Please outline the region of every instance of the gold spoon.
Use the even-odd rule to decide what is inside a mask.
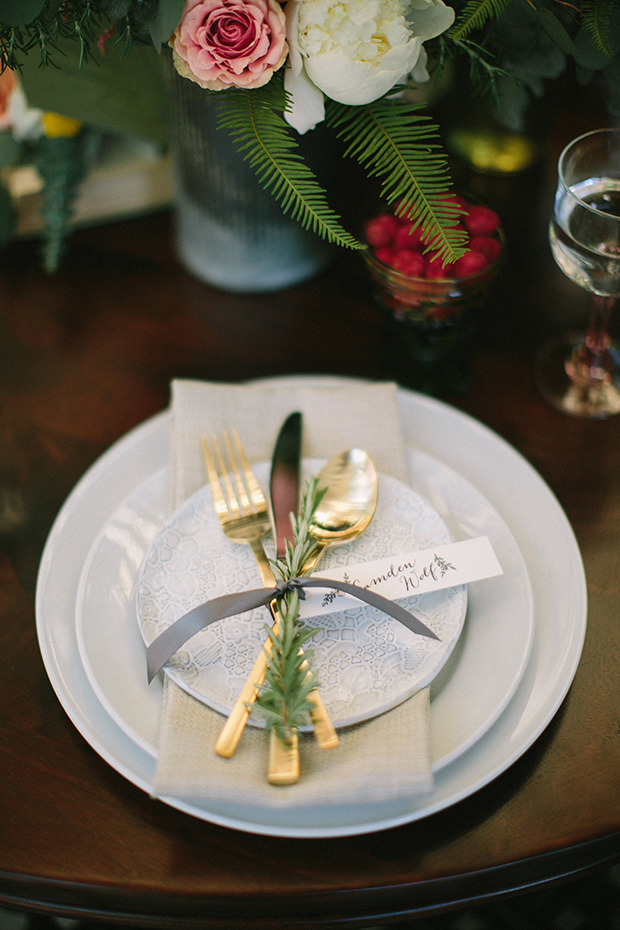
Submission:
[[[363,450],[355,448],[339,454],[330,459],[317,475],[318,488],[326,490],[309,526],[309,532],[316,542],[315,549],[302,568],[301,575],[309,575],[315,570],[319,560],[327,547],[352,541],[363,533],[371,521],[376,509],[378,492],[378,483],[376,471],[370,458]],[[285,785],[297,782],[299,775],[298,733],[293,731],[291,743],[285,744],[278,738],[276,731],[272,730],[270,740],[269,781],[273,784]],[[337,745],[337,738],[333,745]]]
[[[310,534],[316,541],[316,548],[303,567],[302,574],[307,575],[314,571],[323,552],[328,546],[346,543],[360,536],[368,526],[376,510],[378,491],[377,474],[371,459],[363,450],[355,448],[332,457],[319,472],[317,476],[318,489],[327,488],[326,492],[314,514],[309,530]]]

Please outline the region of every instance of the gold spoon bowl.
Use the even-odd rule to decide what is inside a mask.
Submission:
[[[314,551],[303,567],[303,575],[313,573],[326,546],[346,543],[362,534],[372,519],[376,510],[378,494],[378,482],[376,470],[368,454],[361,449],[355,448],[341,453],[331,458],[317,474],[318,487],[326,490],[308,530],[317,543]]]

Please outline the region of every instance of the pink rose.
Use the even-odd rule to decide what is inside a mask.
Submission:
[[[186,0],[184,11],[179,25],[170,40],[175,66],[181,75],[210,90],[221,90],[230,87],[255,88],[267,83],[275,70],[281,67],[289,51],[285,39],[285,17],[280,4],[274,0]]]

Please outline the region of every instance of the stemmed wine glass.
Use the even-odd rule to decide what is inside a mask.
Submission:
[[[558,164],[558,183],[553,214],[549,228],[549,238],[554,258],[561,269],[571,280],[593,294],[593,304],[587,331],[582,335],[571,334],[544,347],[536,362],[536,375],[539,386],[548,400],[560,409],[577,416],[603,418],[620,413],[620,352],[610,338],[609,329],[611,314],[620,295],[620,129],[611,128],[592,131],[572,140],[561,153]]]

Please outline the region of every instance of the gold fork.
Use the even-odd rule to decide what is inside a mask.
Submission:
[[[264,495],[252,471],[236,431],[232,430],[233,450],[230,436],[226,432],[222,438],[228,461],[228,468],[216,436],[212,438],[213,456],[207,442],[203,439],[203,451],[208,477],[211,485],[215,508],[221,527],[228,538],[251,545],[264,585],[272,587],[275,583],[275,577],[263,546],[263,538],[272,528]],[[226,722],[216,744],[216,753],[229,758],[234,752],[265,677],[268,658],[271,654],[271,641],[267,640],[259,655],[253,669]],[[283,752],[284,746],[273,731],[270,747],[270,781],[281,784],[290,783],[299,777],[297,746],[293,746],[286,756]],[[322,748],[330,748],[338,744],[338,737],[319,693],[315,688],[309,697],[313,704],[312,721],[317,741]],[[274,630],[278,628],[279,620],[275,599],[270,605],[274,623]]]

